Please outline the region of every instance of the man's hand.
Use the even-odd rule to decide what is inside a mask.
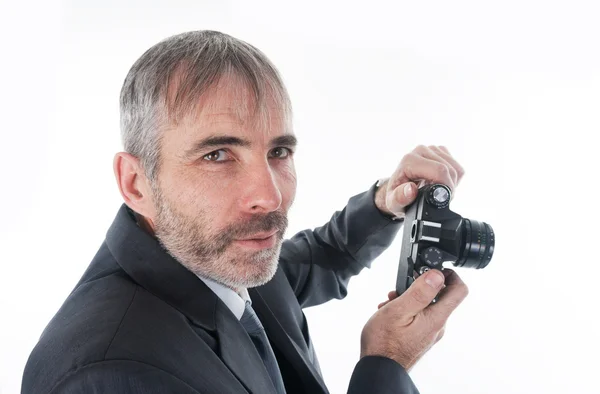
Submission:
[[[426,184],[441,183],[447,185],[453,192],[464,175],[464,170],[452,156],[445,146],[428,146],[420,145],[411,152],[405,155],[391,177],[378,190],[375,199],[376,206],[383,213],[401,218],[405,217],[405,207],[413,203],[417,196],[417,189]]]
[[[374,314],[363,328],[361,338],[361,358],[367,356],[383,356],[396,361],[408,371],[413,367],[416,363],[443,335],[446,322],[450,315],[468,294],[468,288],[453,270],[443,269],[445,271],[431,270],[418,277],[408,290],[398,297],[395,291],[388,293],[389,300],[379,305],[379,310]],[[438,301],[434,304],[430,304],[438,294]]]

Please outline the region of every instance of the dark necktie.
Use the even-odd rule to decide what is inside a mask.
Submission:
[[[255,312],[248,301],[246,302],[245,309],[240,321],[242,325],[248,333],[265,365],[267,371],[270,376],[277,393],[282,394],[286,393],[283,381],[277,361],[263,327]]]

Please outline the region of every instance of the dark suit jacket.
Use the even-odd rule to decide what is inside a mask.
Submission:
[[[131,211],[123,204],[108,232],[105,240],[80,281],[46,328],[28,360],[22,381],[22,393],[32,394],[43,393],[275,393],[267,372],[253,344],[239,322],[224,303],[196,276],[170,257],[153,237],[137,226]],[[335,213],[329,223],[312,231],[306,230],[285,241],[282,247],[279,267],[273,279],[263,286],[249,290],[253,306],[265,328],[277,358],[288,393],[326,393],[302,308],[323,303],[333,298],[342,299],[346,294],[348,281],[390,245],[401,225],[382,215],[374,205],[374,186],[369,191],[352,197],[344,210]],[[417,391],[405,370],[395,362],[385,357],[365,357],[357,363],[348,388],[351,393],[393,393],[413,394]]]

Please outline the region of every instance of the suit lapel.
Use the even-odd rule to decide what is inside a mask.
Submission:
[[[259,355],[251,340],[239,322],[223,302],[195,275],[182,266],[165,251],[154,238],[138,227],[133,216],[124,203],[107,233],[106,244],[119,265],[132,279],[151,293],[162,299],[184,314],[196,325],[208,331],[217,332],[221,358],[237,378],[253,393],[275,393],[274,387]],[[304,358],[304,351],[290,338],[265,301],[258,288],[249,289],[255,310],[265,329],[270,340],[289,361],[298,372],[310,393],[327,393],[324,382],[309,360]]]
[[[264,364],[254,345],[243,327],[227,307],[220,301],[217,307],[215,318],[221,359],[242,383],[247,387],[250,392],[259,394],[266,393],[276,394],[275,390]]]
[[[302,381],[307,385],[307,392],[314,393],[328,393],[326,386],[319,373],[314,367],[310,361],[305,358],[304,352],[288,335],[275,316],[262,295],[260,288],[248,289],[252,300],[252,305],[264,327],[270,341],[290,362],[301,377]]]

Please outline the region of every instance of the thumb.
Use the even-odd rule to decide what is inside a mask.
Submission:
[[[445,277],[443,273],[436,269],[432,269],[417,278],[407,290],[399,297],[389,302],[390,306],[394,305],[394,307],[401,311],[408,318],[415,316],[431,304],[432,301],[441,290],[445,281]]]
[[[395,214],[405,213],[405,207],[413,203],[416,199],[418,193],[417,192],[418,189],[416,184],[412,182],[407,182],[398,186],[390,193],[386,194],[386,204],[389,210]]]

